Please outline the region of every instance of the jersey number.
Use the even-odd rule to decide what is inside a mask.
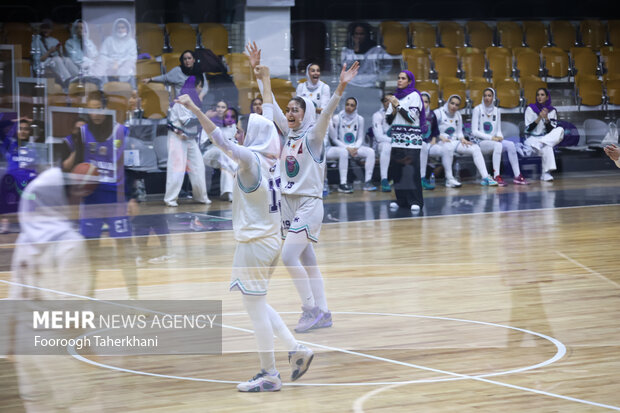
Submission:
[[[280,189],[281,180],[279,176],[278,178],[273,179],[269,178],[268,181],[269,189],[271,193],[271,202],[269,206],[269,213],[277,213],[280,209],[280,202],[277,198],[277,193]]]

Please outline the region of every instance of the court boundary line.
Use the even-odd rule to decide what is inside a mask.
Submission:
[[[581,268],[586,271],[611,284],[620,289],[620,284],[612,280],[598,272],[581,263],[575,259],[572,258],[566,254],[560,251],[556,251],[555,250],[556,254],[570,262],[576,266]]]

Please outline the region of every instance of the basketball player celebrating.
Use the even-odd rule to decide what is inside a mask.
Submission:
[[[240,146],[225,138],[219,128],[197,107],[189,96],[183,95],[176,101],[185,106],[195,114],[213,143],[238,165],[233,192],[233,228],[237,244],[233,260],[233,270],[230,290],[241,290],[244,305],[253,323],[262,370],[252,379],[237,386],[239,390],[245,392],[278,391],[283,386],[279,374],[275,367],[273,334],[282,339],[289,349],[289,361],[293,371],[290,379],[296,380],[306,372],[313,358],[313,352],[305,346],[298,344],[278,314],[266,301],[268,283],[280,255],[281,241],[279,234],[280,226],[280,183],[278,159],[280,151],[280,141],[273,122],[257,114],[250,114],[244,146]]]
[[[275,124],[288,138],[280,156],[281,164],[286,168],[282,178],[282,217],[284,242],[282,252],[282,259],[290,274],[301,298],[303,313],[295,330],[300,333],[313,329],[328,327],[332,325],[331,313],[328,309],[322,276],[318,268],[312,242],[317,242],[323,218],[323,205],[322,196],[325,159],[324,137],[329,123],[347,85],[357,74],[360,65],[357,61],[348,70],[344,64],[340,76],[340,82],[328,104],[317,119],[312,101],[305,97],[295,97],[288,102],[285,115],[275,103],[271,90],[268,69],[260,65],[260,51],[254,43],[247,46],[251,64],[262,89],[264,116],[269,119],[272,112]]]

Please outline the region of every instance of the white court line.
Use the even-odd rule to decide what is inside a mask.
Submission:
[[[596,271],[592,269],[563,253],[559,251],[555,253],[577,266],[596,276],[605,281],[615,286],[616,287],[620,288],[620,284],[608,278]]]
[[[303,343],[321,348],[364,357],[399,365],[442,374],[450,376],[455,379],[469,379],[510,388],[594,406],[620,411],[620,407],[613,406],[590,401],[524,387],[487,379],[481,376],[475,376],[462,374],[399,361],[319,344],[299,341]],[[554,357],[536,365],[515,370],[515,372],[522,372],[550,364],[562,358],[566,352],[565,346],[558,340],[540,333],[509,326],[486,322],[443,317],[424,316],[386,313],[364,313],[359,314],[409,317],[414,318],[436,319],[470,323],[507,328],[536,335],[554,343],[558,351]],[[178,376],[169,376],[120,368],[106,365],[85,358],[75,353],[75,348],[68,348],[70,354],[76,358],[89,364],[142,375],[173,378],[182,378]],[[95,298],[44,288],[1,280],[0,282],[66,295],[97,301],[104,301]],[[230,383],[230,381],[190,378],[184,378],[185,380]],[[251,330],[230,326],[221,325],[223,327],[252,333]],[[320,384],[286,383],[293,386],[326,385],[331,384]],[[509,372],[500,372],[487,375],[487,377],[507,374]],[[354,312],[340,312],[340,314],[358,314]],[[355,383],[355,385],[369,385],[366,383]],[[406,383],[392,383],[384,383],[390,385]]]

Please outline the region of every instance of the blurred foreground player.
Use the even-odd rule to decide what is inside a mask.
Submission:
[[[233,260],[233,269],[230,290],[239,290],[242,294],[244,305],[252,322],[258,346],[261,367],[261,371],[249,381],[240,383],[237,387],[239,391],[246,392],[279,391],[282,385],[281,379],[275,365],[273,334],[284,342],[289,350],[289,362],[292,369],[291,380],[297,380],[306,372],[313,358],[313,351],[297,342],[278,314],[266,301],[268,284],[280,254],[281,243],[280,234],[280,178],[278,164],[280,141],[273,123],[260,115],[251,114],[243,147],[224,137],[221,130],[194,104],[189,96],[183,95],[177,100],[196,114],[205,131],[215,145],[238,165],[233,190],[233,229],[237,244]]]
[[[81,163],[74,173],[66,174],[59,168],[51,168],[42,173],[27,186],[22,195],[18,215],[21,231],[17,239],[12,262],[12,284],[9,294],[10,300],[28,300],[26,304],[37,310],[37,301],[75,299],[75,295],[85,296],[88,292],[91,270],[88,252],[84,238],[74,227],[73,223],[80,200],[94,190],[98,181],[90,179],[96,172],[96,167]],[[96,389],[89,377],[88,367],[70,355],[20,355],[17,343],[14,360],[19,383],[19,392],[27,412],[90,412],[101,411]],[[16,337],[32,337],[35,333],[31,317],[16,320]]]
[[[89,113],[85,124],[65,139],[65,144],[62,165],[63,171],[69,171],[78,163],[86,162],[94,164],[98,170],[100,182],[96,190],[90,195],[84,198],[80,210],[80,232],[87,239],[101,238],[104,223],[108,226],[109,236],[118,240],[116,244],[117,258],[124,258],[116,263],[121,265],[130,298],[137,299],[137,281],[131,237],[132,233],[127,210],[127,200],[130,187],[125,181],[124,160],[123,155],[128,131],[126,127],[112,121],[112,116],[96,113]],[[104,108],[102,96],[98,91],[88,95],[87,104],[88,109],[100,109]],[[96,249],[90,243],[92,260],[99,256],[108,266],[111,258],[101,246]],[[91,294],[94,293],[96,281],[94,276],[91,283]]]

